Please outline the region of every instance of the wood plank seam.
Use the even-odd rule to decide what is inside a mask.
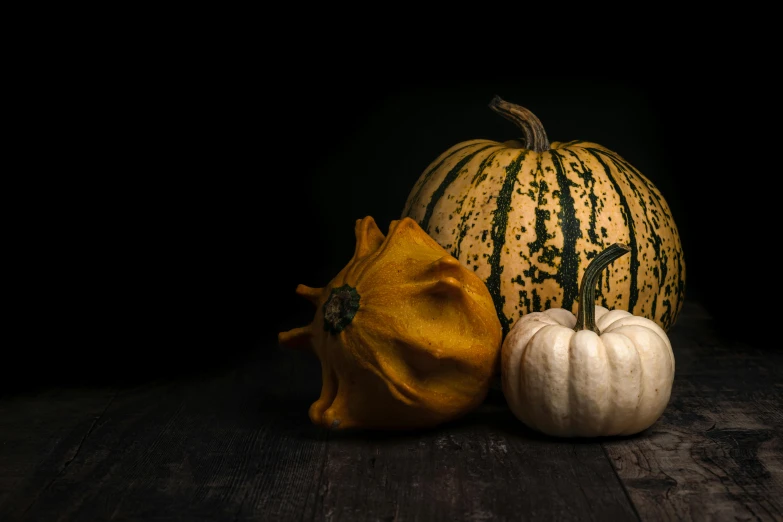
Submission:
[[[63,467],[59,471],[47,484],[39,493],[36,497],[25,509],[21,516],[23,519],[34,506],[45,492],[49,490],[54,483],[60,478],[61,478],[70,465],[77,457],[83,445],[94,429],[97,424],[104,415],[117,396],[118,390],[115,391],[107,402],[101,413],[96,417],[86,433],[82,438],[77,447],[72,457],[64,463]]]

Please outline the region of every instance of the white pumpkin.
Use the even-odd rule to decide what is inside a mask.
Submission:
[[[501,378],[503,393],[512,412],[527,426],[549,435],[564,437],[590,437],[635,434],[648,428],[659,419],[669,402],[675,371],[675,360],[670,341],[662,328],[647,318],[635,316],[624,310],[610,310],[594,304],[597,275],[614,260],[630,250],[626,245],[614,244],[597,256],[585,270],[580,291],[579,312],[576,316],[566,309],[556,308],[527,314],[515,322],[501,347]]]

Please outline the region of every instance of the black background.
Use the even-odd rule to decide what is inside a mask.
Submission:
[[[429,163],[450,146],[475,137],[501,141],[519,136],[518,130],[487,107],[494,94],[529,108],[542,120],[551,141],[590,140],[614,150],[652,180],[668,201],[681,235],[687,268],[686,298],[702,301],[728,336],[769,349],[762,326],[737,319],[747,313],[776,314],[772,245],[761,236],[777,226],[769,217],[776,196],[769,184],[780,172],[767,138],[775,83],[750,66],[679,61],[626,71],[606,64],[577,62],[568,68],[516,67],[526,73],[428,71],[426,63],[328,65],[325,55],[320,67],[274,62],[211,59],[197,66],[164,61],[133,75],[116,75],[97,86],[49,101],[56,127],[56,158],[64,177],[36,189],[30,220],[38,224],[31,240],[42,252],[27,259],[34,270],[21,314],[36,313],[25,340],[6,349],[14,364],[5,365],[5,383],[17,388],[50,384],[110,383],[213,369],[254,351],[277,351],[277,332],[309,323],[315,310],[293,292],[298,283],[323,287],[352,257],[355,220],[371,214],[384,232],[400,214],[409,190]]]

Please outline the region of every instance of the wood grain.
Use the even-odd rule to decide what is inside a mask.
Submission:
[[[563,443],[542,438],[524,429],[510,414],[505,405],[486,404],[479,411],[461,420],[430,431],[404,435],[362,434],[330,434],[314,520],[401,520],[444,521],[519,520],[519,514],[527,514],[539,520],[636,520],[636,516],[617,478],[598,444]]]
[[[677,364],[671,401],[662,418],[646,432],[637,437],[602,443],[643,520],[738,520],[783,521],[783,356],[775,352],[765,352],[742,345],[723,343],[716,333],[712,320],[697,307],[687,306],[678,324],[670,334]]]
[[[115,392],[109,389],[95,390],[51,390],[35,394],[23,393],[16,396],[5,396],[0,399],[0,521],[26,519],[28,509],[41,496],[46,494],[78,457],[84,457],[83,445],[113,399]]]
[[[670,334],[678,363],[672,399],[661,420],[635,437],[573,441],[545,437],[526,429],[511,413],[497,387],[479,409],[457,421],[429,430],[405,433],[361,432],[328,432],[311,424],[306,412],[321,390],[318,362],[311,354],[272,347],[251,356],[234,367],[204,375],[153,382],[125,388],[60,389],[0,397],[0,521],[34,521],[312,521],[657,520],[782,520],[783,464],[782,356],[723,340],[701,306],[687,301],[680,320]]]

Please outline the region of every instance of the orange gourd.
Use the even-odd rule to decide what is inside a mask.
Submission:
[[[498,370],[502,331],[490,293],[482,280],[463,266],[437,243],[411,218],[391,221],[387,237],[380,230],[371,216],[356,221],[356,246],[353,258],[325,288],[314,288],[299,284],[295,292],[317,305],[315,316],[310,325],[278,334],[282,346],[309,348],[319,357],[322,370],[322,389],[320,397],[308,410],[311,421],[326,428],[407,429],[430,427],[459,417],[477,407],[485,398],[493,377]]]

